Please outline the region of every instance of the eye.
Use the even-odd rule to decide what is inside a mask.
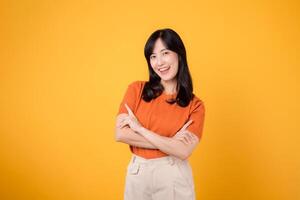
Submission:
[[[150,55],[150,59],[154,59],[155,57],[153,54],[151,57]]]
[[[163,55],[166,55],[170,52],[165,51],[164,53],[163,51]]]

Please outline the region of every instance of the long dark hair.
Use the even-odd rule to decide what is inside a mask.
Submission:
[[[144,54],[147,61],[149,73],[149,81],[146,82],[142,93],[142,98],[147,102],[152,100],[161,95],[164,90],[163,86],[160,82],[161,79],[155,72],[152,68],[150,62],[150,56],[153,52],[155,41],[160,38],[163,42],[167,49],[177,53],[178,57],[178,71],[176,76],[177,80],[177,86],[176,90],[178,91],[176,99],[171,99],[166,102],[171,104],[176,103],[182,107],[186,107],[192,99],[194,95],[193,92],[193,88],[192,79],[189,70],[187,62],[186,53],[185,47],[179,35],[172,29],[167,28],[165,29],[161,29],[157,30],[151,34],[145,45],[144,50]]]

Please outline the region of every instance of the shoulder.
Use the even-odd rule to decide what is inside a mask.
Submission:
[[[137,80],[135,81],[134,81],[130,83],[129,82],[128,89],[128,90],[138,95],[141,94],[141,93],[146,82],[147,81]]]
[[[191,111],[202,109],[204,110],[205,109],[204,102],[204,101],[194,94],[194,96],[190,103],[191,105],[190,104]]]
[[[131,82],[128,86],[128,88],[132,89],[130,90],[138,91],[140,92],[143,88],[146,82],[147,81],[138,80]]]

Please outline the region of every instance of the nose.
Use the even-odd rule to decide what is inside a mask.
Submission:
[[[159,55],[157,58],[157,62],[158,66],[164,65],[163,64],[163,60]]]

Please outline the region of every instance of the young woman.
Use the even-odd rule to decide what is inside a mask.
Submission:
[[[203,101],[194,95],[192,81],[187,62],[185,47],[179,35],[173,29],[161,29],[152,33],[146,43],[144,50],[144,54],[147,61],[149,72],[149,81],[133,81],[128,87],[122,102],[121,102],[116,122],[116,141],[129,144],[132,153],[132,157],[127,168],[125,191],[124,196],[126,200],[195,200],[194,182],[191,168],[187,159],[191,154],[199,142],[202,135],[205,111]]]

